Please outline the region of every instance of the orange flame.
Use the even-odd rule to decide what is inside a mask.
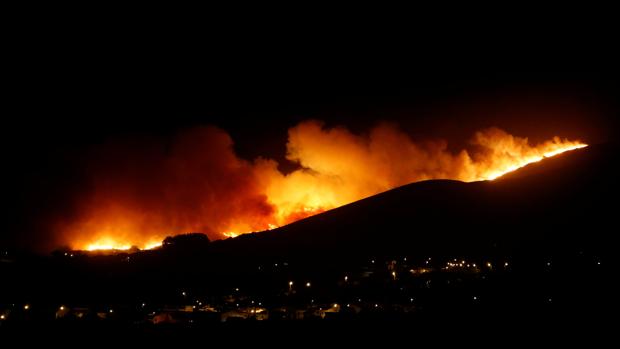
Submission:
[[[82,250],[89,251],[100,251],[111,250],[126,251],[131,249],[134,247],[138,248],[142,250],[149,250],[158,248],[162,246],[162,241],[150,242],[145,244],[140,247],[121,242],[117,239],[108,237],[106,238],[99,239],[95,242],[87,245]]]
[[[546,142],[544,144],[524,150],[514,152],[512,147],[503,151],[503,155],[494,156],[490,165],[482,170],[479,176],[476,180],[493,180],[507,173],[514,171],[527,165],[568,151],[586,147],[588,145],[577,141],[561,141],[558,137],[554,137],[552,141]]]
[[[135,246],[141,249],[157,248],[166,236],[195,231],[207,232],[212,238],[234,237],[254,231],[270,230],[290,223],[408,183],[432,179],[449,179],[467,181],[492,180],[534,162],[568,151],[586,147],[584,142],[555,138],[537,145],[530,145],[527,138],[516,137],[494,127],[476,133],[472,141],[473,148],[455,153],[448,151],[446,141],[418,144],[392,125],[384,124],[372,129],[368,135],[357,135],[342,127],[326,128],[319,121],[306,121],[290,129],[287,147],[287,159],[300,165],[300,169],[287,174],[280,172],[274,160],[258,159],[251,163],[237,157],[232,150],[232,141],[223,131],[211,128],[181,138],[177,147],[162,159],[156,154],[145,158],[156,159],[143,170],[128,160],[129,171],[111,174],[112,179],[104,176],[99,182],[103,183],[83,205],[83,211],[76,220],[62,226],[62,230],[72,248],[87,250],[128,250]]]

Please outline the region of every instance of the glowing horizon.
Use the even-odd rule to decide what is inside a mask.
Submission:
[[[157,160],[144,168],[137,164],[128,174],[102,171],[101,187],[95,186],[94,194],[80,206],[82,211],[74,220],[60,227],[59,233],[68,239],[67,244],[76,250],[97,251],[113,250],[126,251],[136,247],[142,250],[158,248],[165,237],[191,231],[205,232],[211,240],[233,238],[246,233],[270,230],[407,184],[434,179],[449,179],[467,182],[496,179],[530,164],[568,151],[586,147],[585,142],[556,138],[531,146],[527,138],[517,137],[497,128],[491,128],[476,132],[472,140],[475,151],[465,149],[455,153],[447,150],[447,141],[416,143],[394,126],[387,124],[374,127],[369,134],[357,135],[342,127],[326,128],[320,121],[305,121],[290,129],[287,147],[287,159],[301,168],[286,174],[279,171],[276,161],[259,157],[252,162],[240,158],[234,153],[230,137],[222,130],[211,128],[178,139],[181,145],[161,159],[156,156],[146,157]]]

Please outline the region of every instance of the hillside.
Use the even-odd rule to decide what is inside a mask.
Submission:
[[[444,180],[427,181],[409,184],[271,231],[252,234],[212,244],[213,252],[251,257],[267,257],[273,254],[304,258],[315,256],[328,257],[381,254],[419,253],[424,254],[445,253],[471,253],[487,251],[491,248],[527,243],[531,241],[555,241],[563,243],[586,238],[595,242],[597,238],[606,238],[606,228],[613,216],[613,208],[606,203],[615,201],[617,190],[613,160],[617,147],[609,145],[599,145],[573,151],[529,165],[494,181],[468,183]]]

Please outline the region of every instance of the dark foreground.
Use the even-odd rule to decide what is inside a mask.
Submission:
[[[257,345],[291,346],[310,341],[324,343],[333,335],[346,342],[363,343],[369,339],[419,341],[459,340],[462,334],[475,339],[501,338],[497,345],[542,334],[552,341],[570,342],[576,337],[596,342],[612,334],[617,315],[616,246],[618,185],[614,162],[618,147],[608,145],[591,147],[532,165],[499,181],[479,183],[432,181],[412,184],[272,231],[219,242],[197,244],[191,241],[167,246],[160,250],[128,254],[94,255],[72,251],[59,251],[48,257],[4,249],[0,265],[0,334],[30,341],[95,343],[130,336],[140,341],[167,337]]]

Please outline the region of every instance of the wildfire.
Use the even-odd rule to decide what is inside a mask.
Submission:
[[[162,242],[149,242],[142,246],[133,246],[129,244],[120,242],[118,240],[111,238],[105,238],[99,240],[96,242],[86,245],[82,250],[89,251],[99,251],[110,250],[127,251],[135,247],[141,250],[149,250],[157,248],[162,246]]]
[[[149,148],[147,153],[125,154],[111,153],[109,164],[100,157],[93,181],[94,193],[80,205],[81,210],[76,219],[60,228],[72,248],[92,251],[109,250],[151,249],[159,247],[166,236],[190,232],[205,232],[212,238],[233,238],[249,232],[268,230],[413,182],[434,179],[450,179],[464,181],[493,180],[527,165],[564,152],[585,147],[586,143],[557,138],[532,146],[526,138],[516,137],[494,127],[474,134],[471,148],[455,152],[449,150],[445,141],[418,143],[392,125],[378,125],[367,134],[357,135],[342,127],[328,128],[318,121],[306,121],[290,129],[287,147],[287,159],[299,165],[300,169],[285,174],[279,171],[276,161],[260,158],[251,162],[240,158],[234,152],[231,138],[220,129],[208,128],[180,135],[178,142],[164,154],[150,153],[154,147]]]
[[[252,231],[242,232],[244,233],[235,232],[229,231],[231,232],[223,232],[222,235],[227,238],[234,238],[240,235],[247,234],[245,233],[249,233]],[[274,224],[268,223],[267,226],[268,227],[264,230],[272,230],[278,228],[278,226]]]
[[[122,244],[115,242],[111,242],[113,243],[103,243],[105,244],[96,243],[88,245],[83,249],[87,251],[108,250],[119,250],[123,251],[132,249],[130,245]]]
[[[516,170],[532,163],[538,162],[546,158],[552,157],[568,151],[587,147],[587,144],[576,142],[563,143],[558,140],[560,139],[555,139],[553,143],[544,149],[537,149],[535,154],[528,155],[505,160],[502,164],[482,175],[478,180],[494,180],[508,173]]]
[[[153,242],[146,245],[141,249],[145,250],[149,250],[158,248],[162,246],[162,242],[161,241],[159,242]]]

